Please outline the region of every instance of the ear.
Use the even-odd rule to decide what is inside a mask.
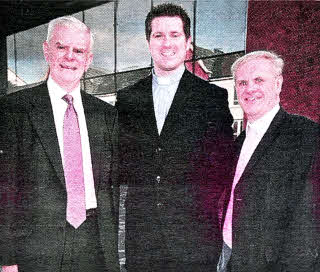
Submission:
[[[149,53],[151,51],[150,48],[150,40],[146,39],[147,47],[148,45]]]
[[[47,63],[49,64],[49,46],[47,41],[46,40],[43,44],[43,49],[44,57]]]
[[[93,60],[93,53],[91,52],[88,53],[86,64],[85,67],[85,73],[87,71]]]
[[[237,88],[236,87],[236,83],[234,80],[233,90],[233,94],[234,100],[236,100],[239,105],[240,103],[240,94]]]
[[[186,44],[186,51],[188,51],[190,49],[192,40],[192,37],[191,36],[187,39]]]
[[[276,93],[279,94],[280,94],[280,93],[282,89],[283,80],[283,76],[282,75],[278,75],[276,79],[275,85],[276,83],[275,89],[276,87]]]

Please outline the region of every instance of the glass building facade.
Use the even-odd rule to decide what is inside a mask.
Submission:
[[[131,84],[144,77],[149,73],[152,66],[152,62],[145,36],[144,25],[145,17],[152,7],[169,1],[156,0],[120,0],[101,5],[72,15],[89,25],[93,32],[95,40],[93,50],[94,58],[91,66],[83,79],[83,87],[87,92],[97,95],[115,94],[118,90]],[[191,30],[194,47],[194,60],[202,59],[207,68],[211,71],[214,79],[230,76],[230,62],[245,50],[247,1],[209,0],[186,0],[182,1],[170,1],[183,7],[189,14],[191,21]],[[19,81],[27,85],[36,83],[45,79],[47,65],[43,56],[42,45],[46,38],[47,24],[45,24],[7,37],[8,67],[11,73],[17,77]]]

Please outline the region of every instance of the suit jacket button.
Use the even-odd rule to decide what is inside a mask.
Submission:
[[[3,154],[5,152],[2,150],[0,150],[0,154]]]
[[[157,176],[156,179],[156,180],[159,184],[161,179],[160,177],[161,176]]]

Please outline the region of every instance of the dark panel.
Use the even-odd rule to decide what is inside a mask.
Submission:
[[[146,67],[148,68],[144,68],[131,71],[121,72],[117,74],[100,75],[99,76],[97,72],[95,77],[95,74],[94,68],[89,68],[87,75],[86,73],[86,78],[84,82],[82,82],[82,86],[85,90],[87,92],[91,94],[98,95],[112,94],[121,89],[129,86],[135,83],[139,80],[148,76],[150,73],[151,67]],[[90,75],[94,77],[89,78]]]
[[[0,27],[6,35],[10,35],[14,33],[22,31],[49,22],[50,20],[60,16],[72,14],[84,10],[109,2],[113,0],[71,0],[49,1],[41,1],[13,0],[9,1],[5,0],[0,0]]]
[[[7,47],[6,36],[1,34],[1,31],[0,34],[0,96],[6,94],[7,88],[7,76],[8,78],[7,69]]]

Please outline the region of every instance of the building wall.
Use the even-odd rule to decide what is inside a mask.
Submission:
[[[320,84],[320,29],[319,25],[320,19],[320,1],[259,1],[249,0],[248,11],[247,29],[246,52],[265,49],[274,51],[282,56],[285,62],[283,89],[281,95],[281,104],[288,112],[304,115],[320,123],[320,92],[319,88]]]
[[[229,108],[234,120],[233,126],[234,132],[234,136],[238,136],[241,132],[243,128],[243,112],[239,104],[235,98],[235,93],[233,79],[232,77],[225,77],[227,78],[222,78],[214,80],[211,80],[210,82],[220,87],[225,88],[228,92],[228,96]]]

